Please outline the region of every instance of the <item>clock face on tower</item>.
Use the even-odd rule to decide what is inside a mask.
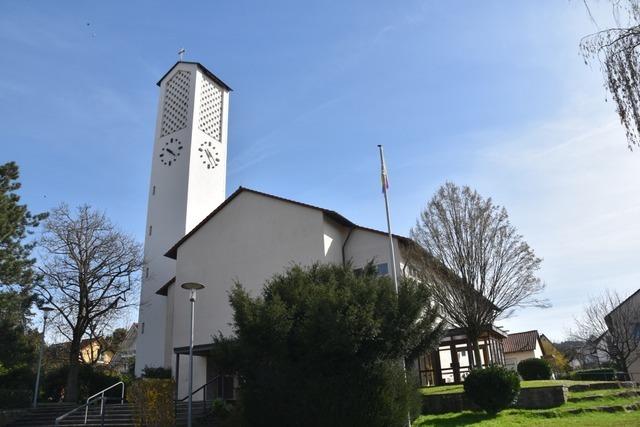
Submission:
[[[206,169],[214,169],[220,162],[220,156],[214,143],[210,141],[204,141],[198,149],[202,163]]]
[[[164,165],[169,166],[176,162],[181,153],[182,148],[183,150],[182,142],[175,138],[170,138],[161,149],[159,156],[160,160]]]

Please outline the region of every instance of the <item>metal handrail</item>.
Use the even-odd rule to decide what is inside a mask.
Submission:
[[[182,399],[177,399],[178,402],[181,402],[185,400],[190,396],[188,395],[193,395],[198,392],[205,388],[209,385],[215,381],[218,381],[222,376],[222,378],[225,376],[221,375],[216,375],[215,377],[197,389],[193,391]],[[205,400],[206,398],[206,390],[205,391]],[[224,381],[223,383],[223,391],[224,389]]]
[[[67,417],[77,411],[81,409],[86,407],[88,410],[88,406],[98,401],[99,400],[103,403],[106,398],[103,396],[99,397],[101,398],[95,400],[91,402],[88,402],[75,408],[68,412],[60,416],[55,419],[55,426],[59,426],[60,422]],[[102,411],[101,412],[101,425],[104,425],[104,415]],[[85,414],[85,425],[87,420]]]
[[[86,403],[84,423],[85,424],[87,423],[88,413],[88,406],[91,400],[97,396],[101,396],[101,400],[100,415],[104,414],[103,413],[105,399],[104,394],[111,389],[117,387],[118,385],[122,385],[121,398],[121,404],[124,403],[125,386],[124,382],[120,381],[120,382],[114,384],[93,395],[88,398]]]

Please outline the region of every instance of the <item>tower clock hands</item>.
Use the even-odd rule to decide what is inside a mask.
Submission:
[[[209,150],[205,150],[205,152],[211,164],[215,163],[214,162],[213,156],[211,154]]]

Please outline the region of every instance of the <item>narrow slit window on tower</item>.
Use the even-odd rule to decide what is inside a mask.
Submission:
[[[148,278],[149,276],[149,267],[146,267],[145,272],[145,278]]]
[[[156,187],[155,184],[152,188],[152,195],[155,195],[156,191]]]
[[[149,236],[153,235],[152,234],[152,227],[150,224],[149,229]]]

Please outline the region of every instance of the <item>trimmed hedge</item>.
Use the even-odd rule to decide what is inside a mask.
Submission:
[[[598,369],[594,369],[574,371],[571,375],[573,380],[592,381],[614,381],[618,380],[618,376],[615,370],[611,368],[600,368]]]
[[[32,400],[33,391],[25,389],[16,389],[0,388],[0,408],[4,409],[8,409],[27,408],[31,406]]]
[[[172,379],[172,374],[171,369],[166,368],[162,367],[152,367],[146,366],[142,371],[142,378],[167,379]]]
[[[518,363],[517,370],[523,380],[547,380],[551,379],[552,373],[551,367],[546,360],[537,358],[529,358]]]
[[[520,379],[517,374],[513,371],[500,366],[492,366],[487,368],[472,371],[466,378],[464,382],[464,391],[466,396],[474,403],[490,415],[495,415],[502,410],[513,404],[516,400],[520,391]]]
[[[154,379],[150,378],[136,381],[131,385],[127,391],[127,400],[133,405],[135,416],[135,426],[160,427],[170,427],[175,425],[174,401],[173,400],[174,388],[175,382],[170,379]]]

